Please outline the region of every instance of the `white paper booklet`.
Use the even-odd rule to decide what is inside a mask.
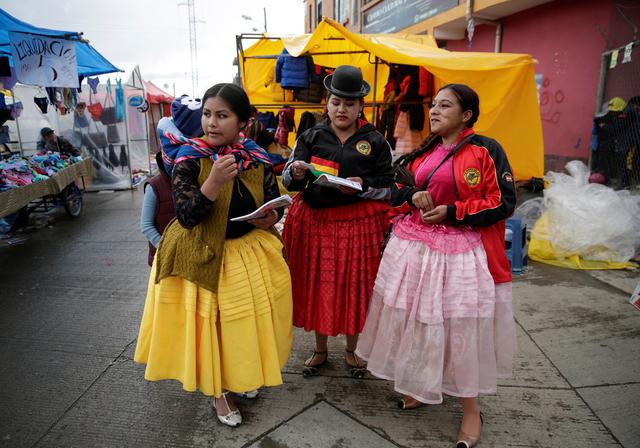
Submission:
[[[334,188],[338,188],[340,186],[349,187],[362,192],[362,186],[358,182],[324,173],[316,177],[318,178],[313,182],[320,185]]]
[[[278,208],[287,207],[291,205],[292,201],[291,197],[287,195],[283,195],[265,203],[255,211],[249,214],[242,216],[229,219],[234,222],[241,221],[247,221],[251,219],[258,218],[262,217],[267,209],[274,209]]]

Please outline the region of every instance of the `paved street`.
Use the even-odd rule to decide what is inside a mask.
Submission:
[[[461,410],[453,398],[438,406],[426,406],[414,411],[401,411],[394,406],[397,396],[388,382],[369,377],[359,382],[348,377],[343,365],[343,340],[331,340],[330,364],[320,377],[305,380],[300,373],[302,362],[312,347],[312,336],[296,330],[294,350],[286,367],[283,386],[264,390],[257,401],[238,400],[246,423],[235,429],[224,427],[215,420],[209,399],[197,393],[185,393],[178,382],[149,383],[143,379],[144,367],[132,361],[148,275],[145,239],[138,229],[142,191],[85,194],[85,212],[79,219],[71,220],[62,212],[54,214],[56,222],[29,235],[23,244],[10,246],[0,241],[0,447],[227,447],[295,448],[304,447],[453,447]],[[588,272],[565,270],[534,263],[526,274],[514,280],[514,293],[519,347],[514,378],[501,383],[498,395],[481,398],[485,421],[480,447],[558,447],[640,447],[640,312],[626,302],[640,275],[633,272]]]

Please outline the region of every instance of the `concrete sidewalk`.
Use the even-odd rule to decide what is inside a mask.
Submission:
[[[85,215],[73,221],[58,213],[55,225],[30,234],[26,243],[16,246],[0,245],[0,447],[257,447],[270,448],[327,447],[453,447],[461,413],[456,399],[447,399],[444,404],[403,412],[394,405],[398,397],[389,382],[369,377],[361,381],[350,379],[344,367],[344,340],[333,338],[330,343],[330,364],[319,377],[304,379],[299,371],[313,346],[313,336],[296,329],[293,353],[285,369],[283,386],[263,390],[256,401],[238,399],[246,424],[234,429],[222,426],[215,420],[209,399],[197,393],[185,393],[176,381],[150,383],[143,380],[144,368],[132,361],[148,275],[145,241],[138,228],[141,191],[85,195]],[[640,313],[627,300],[640,275],[636,272],[572,271],[533,263],[526,274],[514,280],[514,300],[518,332],[518,350],[514,378],[502,382],[497,395],[481,398],[485,420],[480,447],[640,447]]]

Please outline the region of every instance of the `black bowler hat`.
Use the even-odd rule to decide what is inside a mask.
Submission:
[[[361,70],[356,67],[348,65],[343,65],[336,68],[333,74],[325,77],[324,81],[324,85],[327,91],[337,96],[345,98],[361,98],[366,96],[370,90],[370,86],[363,78]]]

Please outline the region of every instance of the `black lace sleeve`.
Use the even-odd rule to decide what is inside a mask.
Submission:
[[[276,176],[271,166],[265,166],[264,177],[264,202],[274,199],[280,196],[281,194],[277,180]],[[280,218],[282,218],[284,211],[283,207],[276,210]]]
[[[173,169],[172,178],[172,190],[177,219],[183,227],[192,228],[201,222],[211,211],[213,207],[213,202],[203,195],[198,182],[198,178],[200,171],[200,162],[196,159],[190,159],[177,164]]]

